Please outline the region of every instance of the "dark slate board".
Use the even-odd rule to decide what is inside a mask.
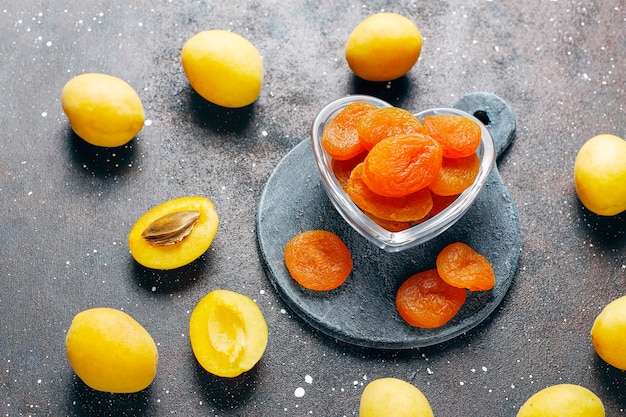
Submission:
[[[375,348],[401,349],[423,347],[441,343],[466,332],[476,326],[492,313],[504,297],[513,280],[521,246],[520,228],[516,208],[496,166],[475,203],[465,216],[447,231],[425,244],[398,253],[388,253],[375,246],[351,228],[337,212],[326,195],[312,155],[310,139],[301,142],[280,161],[266,184],[261,197],[257,215],[257,235],[259,250],[266,267],[268,277],[279,294],[292,310],[313,327],[330,336],[354,345]],[[496,285],[491,291],[469,292],[466,303],[455,317],[445,325],[436,329],[418,329],[407,325],[398,314],[395,305],[395,293],[400,284],[412,274],[434,267],[435,257],[441,249],[454,241],[465,242],[487,257],[492,264],[496,275]],[[354,269],[347,281],[337,289],[327,292],[316,292],[304,289],[291,278],[284,264],[283,251],[286,244],[297,233],[311,229],[322,229],[334,232],[344,240],[353,255]],[[452,106],[474,115],[486,124],[495,141],[498,156],[505,150],[513,139],[515,131],[515,118],[508,104],[494,94],[476,93],[464,97]]]

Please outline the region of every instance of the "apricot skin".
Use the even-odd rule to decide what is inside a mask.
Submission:
[[[85,310],[76,314],[66,335],[66,350],[69,363],[79,378],[88,386],[95,390],[114,393],[134,393],[147,388],[152,382],[156,373],[158,361],[158,353],[156,344],[145,328],[124,311],[108,308],[100,307]]]
[[[374,380],[366,386],[361,396],[359,413],[359,417],[433,417],[433,412],[427,399],[421,391],[413,385],[401,379],[387,377]]]
[[[234,378],[253,368],[264,354],[268,341],[268,328],[261,310],[253,300],[242,294],[227,290],[214,290],[200,300],[191,314],[189,335],[193,352],[200,365],[207,371],[219,377]]]
[[[594,321],[591,331],[591,337],[593,346],[598,355],[607,363],[621,370],[626,370],[626,295],[609,302],[598,315]]]
[[[127,143],[140,132],[144,124],[144,110],[141,100],[133,88],[126,82],[118,78],[107,74],[95,73],[86,73],[74,77],[65,84],[61,94],[61,104],[74,132],[85,141],[95,146],[106,147],[118,147]]]

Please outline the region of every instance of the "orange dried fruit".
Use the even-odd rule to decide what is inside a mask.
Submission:
[[[382,219],[370,213],[365,213],[370,219],[380,226],[387,230],[391,232],[400,232],[408,229],[413,226],[414,223],[411,221],[397,221]]]
[[[411,133],[424,133],[424,129],[421,122],[413,114],[406,110],[395,107],[383,107],[375,110],[362,117],[357,124],[357,128],[358,136],[365,149],[371,149],[375,144],[388,137]]]
[[[367,153],[362,153],[351,159],[344,160],[340,160],[332,159],[330,165],[332,171],[340,185],[343,190],[346,190],[348,183],[349,178],[354,167],[363,161]]]
[[[472,291],[487,290],[492,289],[495,284],[495,275],[492,267],[489,261],[482,255],[466,244],[461,242],[455,242],[445,247],[438,255],[436,259],[436,265],[438,273],[445,282],[455,287],[466,288]]]
[[[431,193],[426,187],[406,196],[400,197],[391,197],[383,196],[372,191],[364,182],[362,177],[364,166],[363,162],[354,168],[350,177],[346,191],[348,195],[357,206],[362,210],[384,220],[392,221],[407,222],[419,220],[427,215],[432,207]]]
[[[474,153],[466,157],[456,158],[448,158],[444,157],[442,161],[442,165],[435,178],[428,186],[432,192],[441,196],[458,195],[473,184],[478,174],[480,166],[480,158]]]
[[[449,158],[456,158],[468,156],[475,152],[481,141],[482,132],[480,127],[477,123],[470,119],[461,115],[445,114],[425,116],[423,120],[423,125],[427,133],[440,142],[443,148],[443,156]]]
[[[441,166],[443,153],[441,145],[431,137],[420,133],[414,133],[395,136],[387,138],[379,142],[370,150],[365,159],[362,177],[364,182],[374,192],[381,195],[391,197],[402,197],[411,194],[424,188],[434,180]]]
[[[450,285],[443,280],[435,269],[431,269],[413,275],[401,284],[396,294],[396,306],[400,315],[409,325],[422,328],[435,328],[444,325],[454,317],[462,306],[466,298],[466,290]]]
[[[353,265],[350,251],[343,241],[334,233],[323,230],[310,230],[299,233],[289,241],[284,250],[284,255],[286,266],[292,278],[305,288],[320,291],[331,290],[340,286],[350,275]]]
[[[372,104],[364,101],[358,101],[349,104],[338,113],[325,127],[322,136],[321,142],[324,149],[333,159],[344,160],[352,158],[365,150],[359,138],[357,131],[357,124],[362,117],[377,108]]]
[[[433,201],[433,205],[430,211],[429,215],[434,216],[440,213],[444,210],[455,201],[458,196],[459,195],[441,196],[431,192],[431,197]]]

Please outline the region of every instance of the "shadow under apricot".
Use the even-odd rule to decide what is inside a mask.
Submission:
[[[68,405],[66,409],[71,410],[71,415],[88,417],[97,416],[103,416],[130,417],[144,415],[155,415],[156,411],[150,386],[140,392],[128,394],[122,394],[103,392],[95,390],[89,387],[74,374],[71,384],[67,400]]]
[[[210,263],[209,257],[206,252],[197,259],[189,264],[170,270],[161,270],[144,267],[133,259],[132,265],[133,265],[132,275],[139,286],[152,293],[161,294],[165,294],[183,290],[192,286],[201,279]]]
[[[212,404],[221,411],[231,411],[245,404],[252,395],[258,382],[259,376],[259,362],[251,370],[233,378],[220,377],[212,374],[204,369],[195,358],[191,358],[194,362],[196,381],[200,389],[203,396]]]
[[[136,158],[136,138],[122,146],[109,148],[92,145],[85,141],[69,128],[67,136],[68,150],[72,162],[77,169],[88,174],[102,179],[125,174],[131,170]]]
[[[353,74],[352,77],[350,87],[350,94],[360,94],[372,96],[379,98],[397,107],[404,107],[405,101],[412,86],[406,75],[394,80],[383,82],[374,82],[365,80]]]

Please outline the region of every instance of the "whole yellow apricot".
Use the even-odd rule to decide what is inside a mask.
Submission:
[[[604,216],[613,216],[626,210],[626,141],[619,137],[608,134],[602,134],[589,139],[579,150],[575,159],[574,170],[574,181],[577,194],[584,206],[594,213]]]
[[[158,361],[158,353],[156,344],[146,329],[129,315],[122,311],[110,308],[100,307],[82,311],[75,315],[66,335],[66,350],[69,363],[78,377],[88,386],[95,390],[114,393],[133,393],[143,390],[151,384],[155,377]]]
[[[207,371],[217,376],[230,378],[238,376],[254,367],[264,354],[268,341],[268,328],[261,310],[253,300],[242,294],[227,290],[214,290],[209,293],[198,302],[191,314],[189,335],[193,352],[200,365]]]
[[[605,417],[605,412],[604,407],[601,400],[593,392],[586,388],[575,384],[558,384],[543,389],[531,396],[520,408],[516,416],[519,417]]]
[[[614,300],[607,304],[596,318],[592,326],[591,333],[591,338],[593,346],[598,355],[607,363],[621,370],[626,370],[626,295]]]
[[[263,80],[263,65],[262,58],[255,46],[245,38],[235,33],[224,30],[211,30],[198,33],[189,39],[183,46],[181,59],[184,71],[193,89],[201,96],[208,101],[223,107],[232,108],[239,108],[253,103],[259,96]]]
[[[135,91],[128,83],[117,77],[100,73],[86,73],[74,77],[65,84],[61,94],[62,107],[69,120],[72,130],[85,141],[93,145],[103,147],[118,147],[127,143],[140,132],[144,124],[144,110],[141,100]]]
[[[141,216],[132,227],[128,237],[129,249],[134,259],[140,264],[148,268],[163,270],[174,269],[189,264],[206,252],[213,240],[217,230],[219,221],[218,215],[213,204],[209,199],[199,196],[187,196],[167,201],[151,209]]]
[[[396,13],[383,12],[367,17],[356,26],[349,36],[345,48],[345,56],[350,68],[358,77],[370,81],[387,81],[399,78],[407,73],[416,63],[420,55],[422,47],[422,36],[415,24],[407,18]]]
[[[433,417],[433,412],[427,399],[421,391],[413,385],[403,380],[395,378],[382,378],[371,381],[365,388],[361,396],[359,413],[359,417]]]

